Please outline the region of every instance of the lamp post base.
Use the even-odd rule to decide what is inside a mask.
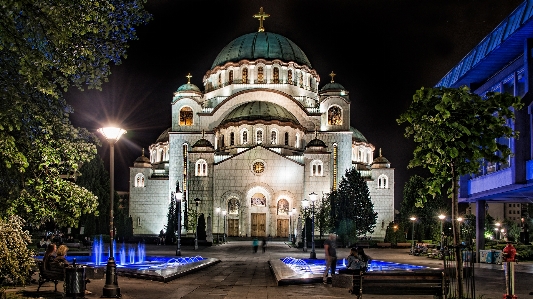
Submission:
[[[198,244],[197,239],[195,239],[194,250],[197,250],[198,248]]]
[[[106,283],[103,288],[102,298],[117,298],[121,297],[120,290],[118,286],[116,270],[116,265],[115,261],[113,257],[110,257],[107,264],[106,269]]]
[[[316,259],[316,252],[314,251],[313,250],[310,254],[310,259]]]
[[[179,249],[177,250],[176,251],[176,256],[181,256],[182,254],[181,255],[181,250]]]

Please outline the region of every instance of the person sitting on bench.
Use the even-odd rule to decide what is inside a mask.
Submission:
[[[350,254],[347,258],[347,262],[346,269],[343,269],[339,270],[339,274],[350,274],[359,275],[361,270],[362,269],[364,264],[359,256],[356,248],[355,247],[350,249]]]

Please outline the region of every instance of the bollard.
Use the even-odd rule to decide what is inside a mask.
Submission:
[[[512,241],[508,239],[506,247],[503,250],[503,258],[506,265],[505,273],[506,285],[506,294],[503,295],[503,299],[515,299],[519,298],[514,294],[514,266],[516,258],[516,248],[512,245]]]

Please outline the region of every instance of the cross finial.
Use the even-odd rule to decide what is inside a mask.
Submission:
[[[189,72],[188,75],[186,77],[188,80],[187,84],[190,84],[190,80],[192,76]]]
[[[205,136],[205,130],[202,130],[202,138],[206,137]]]
[[[259,19],[260,25],[258,31],[259,32],[264,32],[265,30],[263,26],[263,22],[266,18],[270,16],[269,14],[264,13],[263,8],[264,7],[260,7],[260,9],[259,13],[253,15],[253,17]]]
[[[144,156],[144,148],[142,148],[142,156]]]
[[[329,75],[331,78],[331,83],[334,83],[334,77],[336,74],[332,71]]]
[[[380,147],[379,152],[379,156],[382,157],[382,152]]]

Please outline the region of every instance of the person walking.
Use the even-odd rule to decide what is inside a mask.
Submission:
[[[262,242],[262,252],[265,253],[266,251],[267,241],[265,237],[263,237]]]
[[[323,283],[326,284],[328,283],[328,273],[331,269],[331,275],[335,274],[336,270],[337,257],[336,252],[336,235],[332,233],[330,233],[328,237],[324,242],[325,257],[326,265],[325,272],[324,270],[323,277]]]
[[[257,252],[259,243],[257,238],[254,238],[253,241],[252,246],[253,244],[253,252],[255,253]]]

